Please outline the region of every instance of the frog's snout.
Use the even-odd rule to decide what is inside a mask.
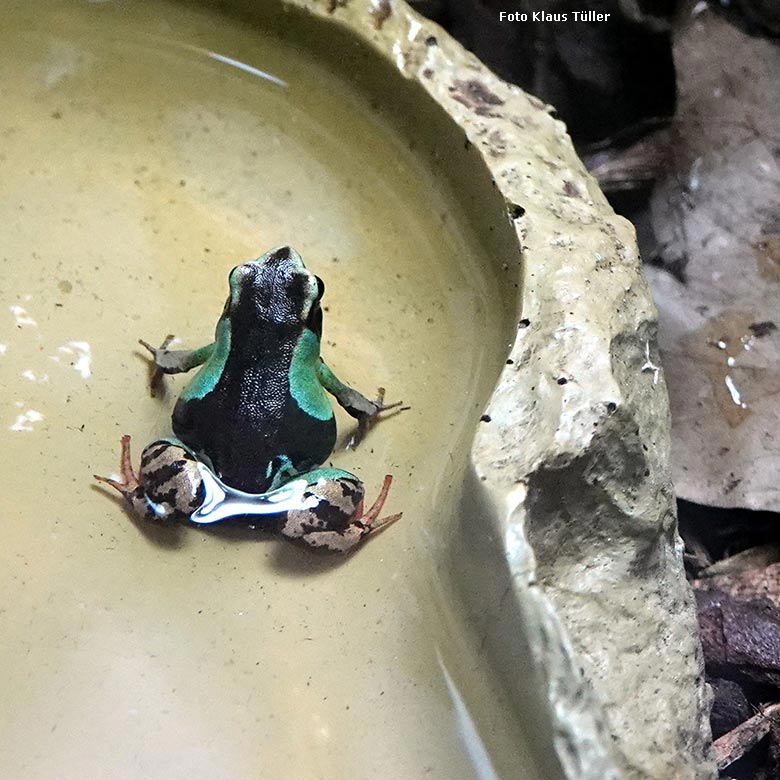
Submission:
[[[290,246],[283,246],[272,250],[265,255],[264,259],[266,264],[273,265],[289,264],[299,268],[304,268],[301,256]]]
[[[267,262],[272,263],[278,263],[286,261],[290,259],[291,253],[293,250],[287,245],[271,251],[267,257]]]

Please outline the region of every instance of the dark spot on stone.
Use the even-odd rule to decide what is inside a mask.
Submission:
[[[181,187],[185,187],[186,185],[186,180],[182,179],[180,179],[179,182],[179,186]]]
[[[473,79],[467,81],[456,80],[450,90],[453,94],[454,99],[481,116],[499,116],[491,111],[491,107],[501,106],[506,102],[493,93],[479,80]]]
[[[562,386],[568,383],[568,380],[564,377],[559,377],[557,380],[557,384]]]
[[[380,30],[385,22],[392,14],[392,7],[389,0],[379,0],[378,4],[372,5],[369,11],[370,15],[372,16],[375,29]]]
[[[430,68],[425,68],[422,73],[423,76],[428,79],[432,78],[434,71]]]
[[[515,362],[511,359],[507,359],[506,361],[506,365],[513,365],[514,363]]]
[[[523,329],[529,327],[531,323],[529,319],[528,318],[524,318],[519,321],[518,327]]]
[[[51,118],[56,119],[61,119],[62,115],[61,111],[57,110],[56,110],[51,113]]]
[[[761,338],[778,329],[775,323],[771,321],[763,321],[761,322],[753,323],[749,325],[749,329],[757,338]]]
[[[436,46],[438,42],[436,37],[432,35],[429,35],[425,40],[425,44],[428,46]]]
[[[608,402],[606,405],[607,410],[610,414],[616,411],[617,407],[616,403],[612,402]]]
[[[742,479],[740,478],[736,478],[733,473],[730,474],[730,478],[724,490],[726,494],[730,493],[741,483]]]
[[[482,422],[487,422],[485,423],[491,422],[491,416],[487,414],[483,414],[480,418],[481,423]]]
[[[576,186],[573,182],[567,180],[564,183],[563,191],[566,196],[580,198],[581,194]]]
[[[519,219],[521,217],[525,214],[525,209],[521,206],[513,203],[507,204],[507,210],[510,217],[513,220]]]

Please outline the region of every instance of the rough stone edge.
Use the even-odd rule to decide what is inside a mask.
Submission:
[[[708,719],[708,700],[692,599],[684,577],[668,465],[668,403],[655,340],[656,311],[641,273],[633,226],[616,216],[577,157],[563,124],[553,118],[549,106],[497,78],[439,27],[415,13],[401,0],[284,0],[346,26],[394,62],[404,77],[417,80],[460,126],[484,158],[506,200],[524,257],[523,317],[511,355],[514,364],[503,372],[488,407],[492,422],[478,431],[472,452],[473,465],[493,506],[514,578],[514,591],[537,663],[546,680],[559,760],[571,780],[607,780],[611,778],[715,778]],[[593,624],[577,625],[579,593],[566,588],[568,577],[576,585],[578,560],[539,562],[527,534],[534,515],[534,477],[573,472],[584,490],[595,481],[602,501],[619,521],[610,527],[617,566],[611,560],[589,573],[588,588],[609,590],[608,579],[633,559],[652,557],[654,564],[622,581],[621,593],[597,643]],[[619,657],[627,635],[649,623],[651,645],[633,663]],[[625,455],[624,440],[636,428],[635,462],[650,473],[641,478],[622,472],[609,450]],[[597,524],[592,511],[570,519],[572,527]],[[634,720],[638,704],[668,716]],[[663,614],[671,603],[677,612]]]

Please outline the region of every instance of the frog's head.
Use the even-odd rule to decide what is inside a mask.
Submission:
[[[246,326],[256,323],[275,326],[285,325],[293,327],[307,326],[320,336],[322,328],[322,316],[320,300],[324,292],[324,284],[319,278],[306,269],[300,255],[290,247],[285,246],[270,251],[256,260],[235,267],[229,275],[230,293],[226,305],[225,313],[235,325],[238,319]]]

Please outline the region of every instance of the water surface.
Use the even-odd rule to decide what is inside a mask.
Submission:
[[[506,352],[512,319],[479,234],[409,141],[393,132],[367,100],[300,51],[225,16],[166,3],[13,2],[5,5],[0,37],[0,423],[3,427],[0,659],[4,682],[0,718],[0,776],[18,778],[339,778],[477,778],[534,776],[522,740],[522,717],[504,702],[435,567],[457,496],[465,449]],[[337,452],[332,461],[361,475],[371,500],[386,472],[396,477],[386,511],[404,511],[404,519],[346,560],[323,559],[261,534],[191,528],[157,530],[135,525],[118,504],[91,483],[90,474],[116,471],[120,434],[131,433],[136,450],[169,430],[170,410],[184,379],[169,378],[166,398],[148,396],[146,363],[135,342],[176,333],[187,348],[211,341],[232,266],[288,242],[326,282],[324,356],[339,376],[371,396],[378,385],[413,408],[378,426],[358,452]]]

